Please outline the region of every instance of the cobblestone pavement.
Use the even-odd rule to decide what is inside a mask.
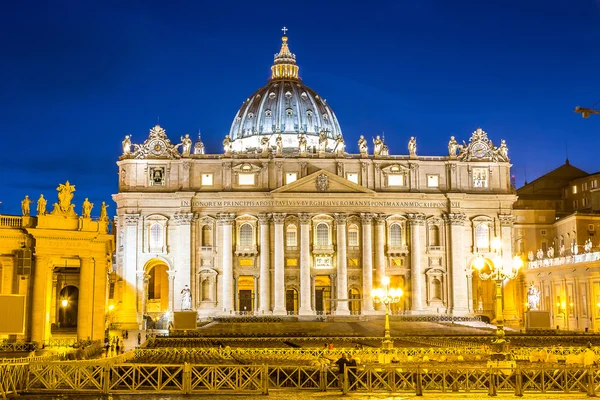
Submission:
[[[443,393],[427,393],[420,397],[408,394],[359,394],[355,393],[344,396],[340,393],[330,392],[283,391],[271,390],[268,396],[256,395],[195,395],[159,394],[107,395],[103,396],[87,395],[25,395],[18,398],[26,400],[87,400],[187,400],[191,399],[222,400],[228,399],[237,400],[258,400],[262,399],[291,400],[323,399],[328,400],[340,399],[359,400],[404,400],[408,399],[439,400],[462,400],[491,399],[486,393],[469,394]],[[586,394],[525,394],[522,399],[541,400],[558,400],[587,399]],[[499,394],[495,399],[515,399],[514,394]]]

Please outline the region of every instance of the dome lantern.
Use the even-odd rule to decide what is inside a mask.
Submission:
[[[288,29],[285,27],[281,30],[285,33],[282,38],[282,43],[280,52],[275,54],[274,59],[274,64],[271,68],[271,80],[280,79],[294,79],[299,80],[299,67],[296,65],[295,54],[291,53],[287,44],[288,40],[286,33]]]

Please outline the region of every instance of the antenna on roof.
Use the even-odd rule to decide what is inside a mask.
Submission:
[[[569,165],[568,148],[568,140],[565,140],[565,145],[566,159],[565,164],[568,165]]]

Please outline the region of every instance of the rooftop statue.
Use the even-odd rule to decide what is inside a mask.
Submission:
[[[363,135],[360,135],[360,137],[358,141],[358,145],[361,156],[365,157],[368,156],[368,147],[367,142]]]
[[[456,158],[457,154],[457,149],[458,151],[459,145],[457,141],[456,141],[454,136],[451,136],[450,140],[448,143],[448,147],[449,157],[452,158]]]
[[[54,207],[51,214],[56,215],[65,215],[76,216],[74,209],[75,206],[70,203],[73,197],[73,193],[75,190],[75,186],[70,184],[67,180],[65,184],[61,184],[57,187],[58,195],[58,203],[54,203]]]
[[[326,151],[327,141],[326,132],[323,130],[321,130],[319,134],[319,153],[323,153]]]
[[[279,155],[279,156],[283,154],[283,141],[282,136],[283,135],[279,134],[276,139],[276,149],[277,147],[276,154]]]
[[[191,151],[192,141],[189,137],[189,134],[185,134],[185,137],[181,135],[182,155],[185,156],[189,156]]]
[[[270,138],[266,135],[261,138],[261,143],[262,153],[263,155],[267,155],[268,154],[270,150],[270,145],[269,147]]]
[[[224,152],[225,155],[228,156],[231,154],[231,146],[232,148],[231,140],[229,135],[226,135],[222,143],[223,144]]]
[[[299,152],[301,157],[305,157],[306,156],[307,148],[307,140],[305,134],[300,134],[299,136],[298,134],[299,148]]]
[[[334,150],[337,156],[343,157],[345,153],[345,143],[343,138],[341,134],[338,134],[336,139],[336,143],[335,148]]]
[[[500,147],[497,150],[497,154],[500,161],[509,161],[508,154],[508,148],[506,145],[506,141],[503,139],[502,138]]]
[[[90,218],[92,207],[93,209],[93,203],[89,202],[88,198],[85,198],[85,199],[82,205],[82,217],[85,218]]]
[[[37,201],[37,215],[40,216],[46,215],[46,208],[47,202],[42,193]]]
[[[416,138],[412,136],[408,144],[408,148],[410,157],[416,157],[417,149],[417,145]]]
[[[122,142],[123,155],[130,155],[131,151],[131,144],[130,135],[126,135],[123,141]]]
[[[383,148],[383,142],[378,134],[373,140],[374,147],[373,152],[374,155],[376,156],[380,156]]]
[[[30,216],[30,203],[32,202],[29,198],[27,194],[24,199],[21,203],[22,212],[23,216]]]
[[[100,217],[100,221],[103,221],[108,222],[108,217],[107,210],[108,204],[107,206],[105,202],[102,202],[101,206]]]

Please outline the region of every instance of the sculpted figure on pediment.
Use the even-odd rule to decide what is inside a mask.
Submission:
[[[189,156],[191,152],[192,141],[189,136],[189,134],[185,134],[185,136],[181,136],[182,146],[182,152],[183,156]]]
[[[123,141],[122,142],[123,155],[130,155],[131,151],[131,144],[130,135],[126,135]]]
[[[43,195],[42,193],[37,201],[37,215],[40,216],[46,215],[46,206],[47,202],[45,198],[44,199]]]
[[[22,213],[23,216],[29,216],[30,214],[30,203],[32,202],[29,198],[27,194],[24,199],[21,203]]]
[[[299,150],[300,156],[302,157],[306,156],[307,148],[307,140],[305,135],[304,134],[300,134],[299,136],[298,134]]]
[[[358,145],[361,156],[368,156],[368,147],[367,142],[363,135],[361,135],[358,142]]]

